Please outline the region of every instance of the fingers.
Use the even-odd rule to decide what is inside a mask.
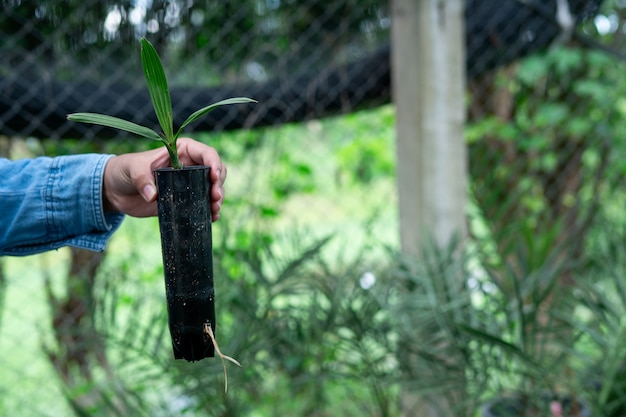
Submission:
[[[156,203],[157,193],[153,171],[157,169],[171,166],[167,150],[163,147],[153,150],[116,156],[110,160],[105,171],[105,202],[109,210],[123,212],[132,216],[141,217],[156,215]],[[179,158],[185,166],[200,165],[211,166],[210,179],[212,184],[211,191],[211,208],[213,221],[218,220],[224,199],[224,184],[227,171],[218,154],[214,148],[188,138],[181,138],[178,142]]]
[[[220,216],[220,212],[224,199],[223,189],[214,184],[211,191],[211,204],[212,220],[217,221]]]
[[[151,175],[143,174],[133,179],[137,192],[143,199],[147,203],[151,203],[156,200],[157,194],[156,186]]]
[[[156,195],[149,164],[142,154],[127,154],[113,157],[108,162],[105,168],[103,186],[103,199],[105,211],[121,212],[137,217],[143,217],[156,215],[156,206],[154,202]]]
[[[132,165],[129,166],[130,175],[130,179],[137,193],[148,203],[155,201],[157,196],[157,192],[154,177],[153,170],[162,167],[167,166],[169,158],[164,150],[158,149],[157,150],[149,151],[134,155],[133,160],[129,161]]]
[[[220,167],[217,169],[211,169],[211,173],[210,171],[212,185],[211,194],[211,198],[212,220],[217,221],[220,217],[220,211],[225,197],[223,184],[224,184],[226,177],[227,170],[225,165],[220,161]]]
[[[188,138],[182,138],[178,140],[178,147],[179,157],[184,165],[203,165],[211,167],[210,176],[212,185],[211,192],[211,203],[212,217],[213,221],[217,221],[220,216],[220,212],[224,199],[224,189],[223,185],[227,175],[227,171],[226,167],[222,162],[217,151],[213,148],[201,143]]]
[[[187,138],[180,138],[177,142],[177,146],[180,158],[184,165],[204,165],[209,166],[214,170],[221,169],[222,162],[216,150],[213,148],[200,142]]]
[[[211,174],[211,181],[213,185],[212,194],[211,196],[213,201],[218,201],[223,204],[224,196],[224,189],[223,185],[225,181],[226,177],[226,166],[222,164],[221,168],[215,169],[211,169],[210,176]]]

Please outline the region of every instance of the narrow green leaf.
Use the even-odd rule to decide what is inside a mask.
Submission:
[[[151,139],[161,141],[164,139],[156,132],[148,128],[119,118],[95,113],[75,113],[67,116],[68,120],[85,123],[95,124],[122,130]]]
[[[141,55],[142,65],[146,81],[155,112],[165,136],[169,143],[173,144],[175,139],[173,135],[173,114],[170,95],[166,78],[161,61],[157,52],[151,43],[146,38],[141,38]]]
[[[193,113],[186,119],[178,130],[176,134],[175,138],[178,138],[181,133],[186,126],[196,121],[214,109],[221,106],[225,105],[245,103],[256,103],[257,101],[249,98],[243,97],[236,97],[227,99],[214,103],[199,110]]]
[[[535,366],[540,366],[537,362],[523,350],[515,344],[508,342],[501,337],[478,328],[460,323],[458,323],[459,329],[467,333],[476,337],[481,341],[487,343],[487,346],[500,346],[508,353],[515,355],[528,364]]]

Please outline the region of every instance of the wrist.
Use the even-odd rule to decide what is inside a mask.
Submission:
[[[114,156],[108,160],[105,166],[104,170],[102,186],[102,198],[103,210],[106,212],[118,212],[114,203],[114,195],[112,192],[113,187],[112,186],[113,181],[112,177],[114,171],[111,166],[115,164],[114,160],[116,157]]]

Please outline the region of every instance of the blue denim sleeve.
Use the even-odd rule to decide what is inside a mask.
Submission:
[[[54,158],[44,157],[12,161],[0,158],[0,255],[22,256],[57,249],[64,246],[71,246],[96,251],[104,250],[109,239],[122,222],[124,215],[119,213],[105,213],[103,209],[102,190],[104,168],[111,155],[85,154],[84,155],[64,156]]]

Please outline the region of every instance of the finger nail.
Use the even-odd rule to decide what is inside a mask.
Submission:
[[[149,184],[144,187],[142,192],[143,196],[143,197],[147,202],[151,202],[154,198],[156,194],[156,191],[153,185]]]

